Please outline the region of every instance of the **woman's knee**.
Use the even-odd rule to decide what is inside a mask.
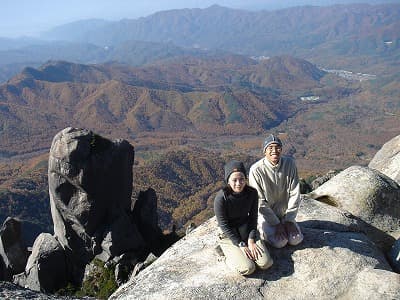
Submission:
[[[242,275],[248,275],[252,274],[255,270],[256,268],[255,263],[251,260],[246,258],[246,259],[235,260],[227,258],[226,263],[230,268],[237,271]]]
[[[253,261],[249,260],[248,260],[246,264],[241,265],[238,269],[239,273],[242,275],[249,275],[253,273],[256,269],[255,263]]]
[[[263,252],[262,256],[255,261],[255,262],[259,268],[264,270],[270,268],[273,264],[273,260],[268,250],[263,241],[259,240],[257,241],[257,245],[261,248]]]
[[[263,270],[265,270],[269,268],[273,265],[273,259],[269,257],[269,258],[264,260],[258,261],[257,262],[258,267]]]

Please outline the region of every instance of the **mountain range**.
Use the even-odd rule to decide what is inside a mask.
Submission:
[[[43,34],[40,39],[0,39],[0,81],[4,81],[21,71],[24,66],[38,67],[48,60],[65,60],[77,63],[103,63],[113,61],[134,65],[140,65],[160,60],[190,55],[203,56],[210,52],[227,52],[249,56],[273,56],[285,54],[305,59],[315,64],[330,68],[348,69],[357,72],[366,72],[384,74],[396,72],[395,66],[399,60],[399,4],[350,4],[323,7],[313,6],[295,7],[271,11],[248,11],[228,8],[215,5],[205,9],[187,9],[163,11],[138,19],[125,19],[120,21],[84,20],[57,27]]]
[[[260,157],[260,146],[267,132],[276,132],[283,139],[285,153],[295,157],[302,178],[311,178],[333,169],[339,169],[356,164],[365,165],[385,142],[397,135],[400,127],[399,20],[400,6],[396,4],[378,5],[359,5],[322,7],[300,7],[271,12],[265,11],[251,12],[215,6],[205,9],[189,9],[161,12],[145,18],[115,22],[82,22],[64,26],[48,33],[45,38],[55,38],[59,41],[21,41],[0,40],[0,79],[4,81],[0,86],[0,185],[1,221],[9,215],[18,216],[50,231],[47,184],[47,154],[53,135],[67,126],[87,128],[110,139],[124,138],[135,146],[134,193],[152,186],[158,194],[160,222],[165,230],[176,224],[181,227],[192,221],[199,223],[212,213],[212,200],[216,190],[222,186],[222,163],[231,158],[241,158],[248,166]]]
[[[0,87],[0,122],[1,153],[4,158],[0,162],[0,201],[3,205],[1,218],[16,215],[48,230],[50,225],[46,172],[48,148],[54,135],[60,130],[68,126],[88,128],[99,134],[111,138],[126,138],[136,148],[134,172],[134,194],[151,187],[158,193],[160,222],[165,230],[175,224],[180,228],[189,222],[199,223],[212,214],[212,202],[214,194],[222,185],[222,163],[230,158],[242,157],[248,166],[260,157],[260,145],[267,132],[278,132],[285,144],[285,153],[296,157],[301,176],[309,176],[344,167],[352,163],[365,164],[388,138],[398,133],[400,111],[398,81],[384,82],[378,79],[372,82],[352,81],[322,70],[307,61],[287,56],[274,57],[260,61],[236,55],[201,58],[190,57],[166,63],[140,67],[132,67],[118,64],[84,65],[60,61],[50,62],[37,69],[29,67]]]
[[[178,46],[189,48],[212,49],[222,49],[240,54],[253,55],[275,55],[285,53],[292,54],[299,53],[313,49],[318,51],[331,43],[331,50],[339,54],[369,54],[375,52],[394,51],[385,47],[385,42],[398,40],[399,36],[398,30],[400,10],[397,4],[375,5],[355,4],[353,5],[340,5],[328,7],[300,7],[290,8],[274,11],[262,11],[254,12],[232,9],[215,5],[205,9],[187,9],[167,11],[156,13],[148,17],[132,20],[128,19],[111,23],[98,22],[86,27],[80,22],[62,26],[54,29],[43,36],[47,38],[89,43],[101,46],[109,46],[132,40],[167,43],[171,42]]]
[[[36,151],[48,145],[53,134],[61,128],[70,125],[77,127],[92,128],[100,133],[112,133],[128,139],[141,136],[144,132],[205,135],[226,134],[255,134],[278,124],[303,106],[296,96],[316,90],[322,95],[325,87],[319,81],[326,73],[308,62],[290,57],[277,57],[262,61],[257,61],[238,56],[219,57],[205,59],[191,58],[182,59],[178,62],[136,68],[122,65],[83,65],[64,62],[54,62],[46,64],[38,69],[28,67],[19,75],[11,79],[0,87],[2,130],[0,134],[2,141],[0,151],[4,154],[13,152],[21,154],[27,151]],[[349,89],[339,87],[336,93],[347,93]],[[20,140],[28,140],[21,145]]]

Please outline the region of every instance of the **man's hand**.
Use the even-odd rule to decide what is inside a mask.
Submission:
[[[295,224],[295,223],[286,221],[288,222],[285,222],[285,228],[288,236],[294,237],[299,235],[300,233]]]
[[[288,237],[286,229],[284,224],[278,223],[280,224],[275,225],[275,236],[276,240],[283,240],[288,239]]]

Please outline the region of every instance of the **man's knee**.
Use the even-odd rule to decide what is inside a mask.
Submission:
[[[285,247],[288,243],[288,239],[280,239],[268,238],[268,243],[272,245],[275,248],[281,248]]]
[[[293,236],[289,236],[289,240],[288,241],[289,245],[295,246],[299,244],[303,241],[304,237],[302,233],[301,232],[297,235]]]
[[[289,246],[290,245],[295,246],[301,243],[302,242],[304,237],[298,224],[296,223],[294,223],[296,227],[297,231],[297,233],[293,234],[289,234],[288,239]]]

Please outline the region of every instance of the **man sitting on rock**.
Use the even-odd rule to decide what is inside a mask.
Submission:
[[[300,202],[300,188],[296,166],[293,159],[285,156],[281,156],[282,150],[282,143],[279,138],[272,134],[266,138],[263,144],[263,149],[264,157],[251,166],[249,174],[249,185],[255,188],[258,192],[260,217],[258,219],[258,223],[261,234],[268,243],[277,248],[282,248],[288,244],[292,245],[296,245],[302,242],[303,236],[300,229],[295,220]]]

